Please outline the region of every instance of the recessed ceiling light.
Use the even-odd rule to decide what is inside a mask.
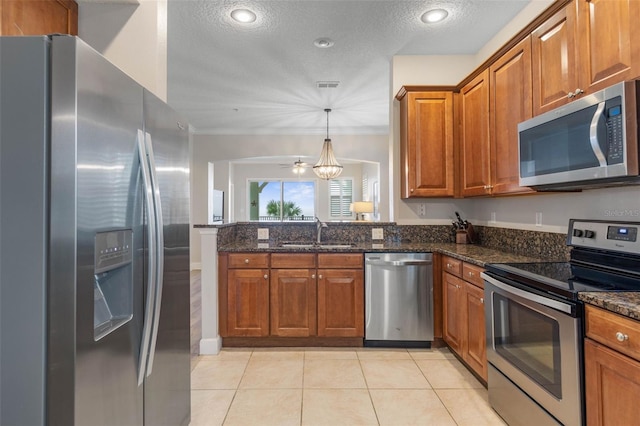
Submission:
[[[434,9],[426,12],[421,16],[421,20],[425,23],[434,23],[439,22],[443,20],[448,16],[448,12],[443,9]]]
[[[319,38],[314,41],[314,45],[319,48],[329,48],[333,46],[334,45],[334,41],[329,38]]]
[[[246,9],[236,9],[231,12],[231,17],[236,21],[240,23],[251,23],[256,21],[256,14],[250,10]]]

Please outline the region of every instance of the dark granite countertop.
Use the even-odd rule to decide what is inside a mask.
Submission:
[[[311,252],[328,253],[371,252],[435,252],[450,256],[482,267],[488,263],[521,262],[532,262],[541,261],[537,258],[517,255],[476,245],[468,244],[440,243],[386,243],[382,244],[370,243],[359,243],[350,248],[340,249],[327,249],[318,247],[300,248],[281,247],[277,244],[270,244],[266,242],[236,243],[219,246],[219,252],[285,252],[300,253]]]
[[[636,320],[640,320],[640,292],[583,292],[579,294],[579,299],[587,303],[607,310]]]

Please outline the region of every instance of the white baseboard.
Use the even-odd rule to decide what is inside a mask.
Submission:
[[[200,339],[200,355],[215,355],[219,353],[221,349],[222,345],[222,340],[219,336],[215,338]]]

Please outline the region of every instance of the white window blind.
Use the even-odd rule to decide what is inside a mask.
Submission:
[[[330,205],[330,214],[331,218],[352,218],[353,216],[349,209],[350,205],[353,201],[353,180],[350,178],[346,178],[342,179],[337,179],[331,180],[329,185]]]

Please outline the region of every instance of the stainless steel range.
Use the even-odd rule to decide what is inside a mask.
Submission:
[[[511,425],[581,425],[585,424],[583,365],[583,305],[578,299],[578,292],[597,291],[640,290],[640,241],[638,237],[640,223],[571,219],[566,243],[572,247],[569,262],[554,262],[503,264],[488,264],[482,276],[485,281],[485,304],[487,335],[488,382],[489,398],[492,407]]]

